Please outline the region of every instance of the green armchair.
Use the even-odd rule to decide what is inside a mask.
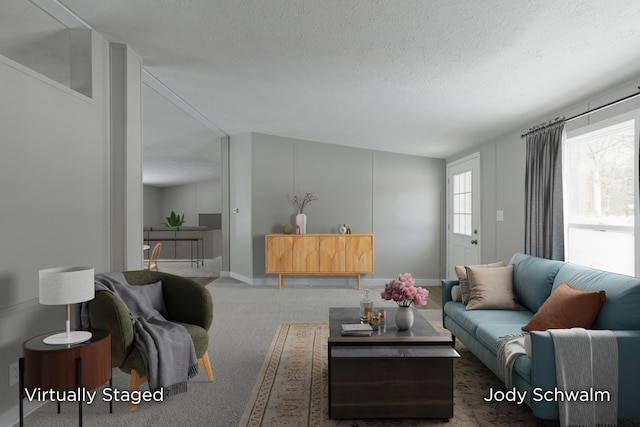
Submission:
[[[162,288],[165,305],[168,313],[168,320],[184,325],[193,340],[198,363],[204,366],[209,381],[214,381],[208,354],[208,330],[212,323],[213,315],[213,302],[210,294],[205,287],[190,279],[157,271],[128,271],[123,273],[128,283],[132,285],[144,285],[162,281]],[[146,368],[140,352],[134,345],[134,330],[127,308],[122,301],[109,292],[99,291],[89,303],[89,316],[92,327],[106,329],[111,332],[112,367],[116,367],[131,375],[130,389],[135,392],[146,380]],[[138,407],[130,402],[130,410],[133,411]]]

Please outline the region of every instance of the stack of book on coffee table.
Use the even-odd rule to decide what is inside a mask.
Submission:
[[[346,336],[371,336],[373,329],[369,324],[363,324],[360,323],[356,324],[342,324],[341,335]]]

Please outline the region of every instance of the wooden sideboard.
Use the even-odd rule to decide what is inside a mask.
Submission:
[[[358,289],[360,289],[360,275],[374,273],[374,239],[373,234],[305,234],[301,235],[269,234],[265,236],[265,242],[266,274],[278,274],[278,286],[279,290],[284,284],[284,276],[289,275],[297,275],[357,276]]]

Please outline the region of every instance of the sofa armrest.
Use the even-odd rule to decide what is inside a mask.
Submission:
[[[442,306],[443,326],[444,324],[444,319],[445,315],[444,308],[445,303],[452,300],[451,293],[451,289],[455,286],[459,285],[459,280],[441,279],[442,295]]]
[[[452,300],[451,293],[451,289],[455,286],[459,285],[459,280],[441,279],[440,282],[441,282],[442,290],[442,305],[444,306],[445,303]]]
[[[111,333],[111,340],[112,367],[121,367],[133,348],[134,334],[133,325],[127,308],[121,300],[112,293],[105,291],[97,291],[94,298],[88,303],[90,324],[94,328],[106,329]]]
[[[618,387],[618,418],[636,418],[640,416],[640,409],[637,404],[638,395],[637,388],[640,383],[640,366],[637,362],[637,356],[640,352],[640,330],[615,330],[611,331],[616,335],[618,347],[618,364],[619,368]],[[538,388],[545,390],[553,390],[557,385],[554,347],[551,335],[546,331],[531,331],[531,341],[532,361],[531,376],[533,389]],[[541,408],[546,405],[548,411],[552,404],[557,407],[557,402],[538,402]],[[536,416],[537,410],[532,407]]]

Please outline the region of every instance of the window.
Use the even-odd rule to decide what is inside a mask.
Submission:
[[[79,23],[76,17],[70,17],[68,11],[61,12],[62,7],[53,2],[31,2],[20,0],[10,0],[10,8],[4,1],[2,13],[3,24],[0,28],[0,55],[8,58],[30,69],[88,97],[92,97],[92,42],[91,30],[83,24]],[[61,20],[64,15],[68,18]]]
[[[630,275],[634,275],[636,271],[635,259],[636,245],[635,233],[636,219],[635,210],[637,178],[637,124],[635,119],[626,119],[595,126],[569,133],[564,145],[564,168],[565,242],[565,257],[568,261],[596,268]]]
[[[472,171],[467,171],[453,176],[453,233],[469,236],[472,236]]]

